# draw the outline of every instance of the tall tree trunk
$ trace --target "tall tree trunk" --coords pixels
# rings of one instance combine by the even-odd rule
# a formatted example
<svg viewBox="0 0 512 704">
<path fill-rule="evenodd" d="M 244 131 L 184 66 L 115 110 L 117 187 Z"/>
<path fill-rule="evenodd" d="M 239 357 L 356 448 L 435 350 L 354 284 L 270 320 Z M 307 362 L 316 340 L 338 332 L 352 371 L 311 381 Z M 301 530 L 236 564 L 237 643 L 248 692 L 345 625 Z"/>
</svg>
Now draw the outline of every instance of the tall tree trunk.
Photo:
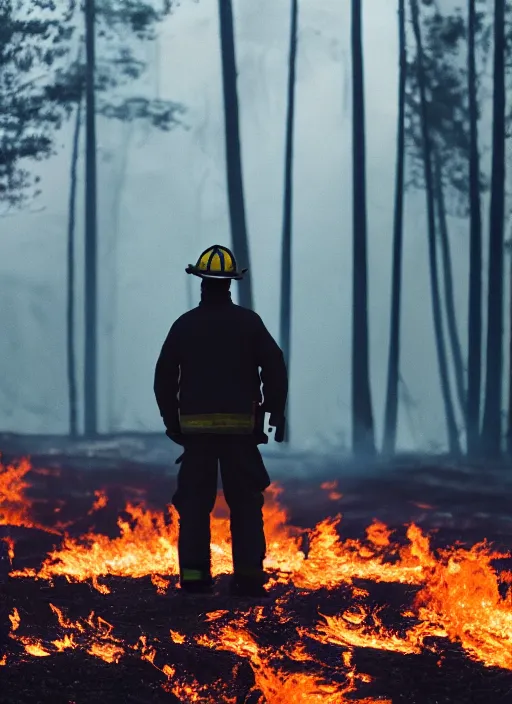
<svg viewBox="0 0 512 704">
<path fill-rule="evenodd" d="M 106 332 L 106 353 L 102 359 L 107 369 L 105 388 L 106 408 L 106 413 L 108 432 L 116 431 L 115 402 L 115 395 L 117 376 L 115 358 L 115 333 L 118 316 L 118 306 L 117 285 L 119 280 L 118 273 L 118 247 L 120 235 L 121 210 L 123 193 L 125 188 L 129 150 L 134 130 L 134 120 L 129 119 L 128 124 L 123 126 L 123 138 L 120 150 L 121 155 L 119 171 L 113 189 L 113 223 L 108 254 L 109 266 L 109 282 L 111 294 L 109 304 L 109 314 Z"/>
<path fill-rule="evenodd" d="M 95 437 L 98 431 L 97 416 L 97 206 L 95 96 L 95 0 L 85 0 L 86 51 L 86 167 L 85 190 L 85 346 L 84 413 L 84 427 L 86 436 Z"/>
<path fill-rule="evenodd" d="M 395 195 L 393 247 L 392 282 L 391 308 L 390 321 L 390 337 L 388 359 L 388 371 L 384 426 L 383 449 L 384 453 L 391 454 L 395 453 L 397 428 L 400 344 L 401 290 L 403 235 L 404 167 L 405 155 L 405 94 L 407 74 L 406 26 L 405 9 L 405 0 L 399 0 L 398 7 L 399 41 L 399 75 L 397 143 Z"/>
<path fill-rule="evenodd" d="M 469 283 L 468 340 L 467 412 L 467 439 L 468 453 L 475 454 L 479 452 L 479 436 L 481 381 L 482 317 L 482 237 L 480 179 L 480 163 L 478 139 L 478 117 L 475 48 L 476 22 L 476 0 L 468 0 L 468 81 L 470 140 L 469 173 L 470 222 L 470 260 Z"/>
<path fill-rule="evenodd" d="M 362 31 L 362 0 L 352 0 L 352 25 L 353 115 L 352 120 L 353 130 L 353 286 L 352 409 L 352 439 L 354 453 L 375 454 L 374 428 L 369 375 L 369 351 L 368 328 L 367 291 L 367 221 L 366 198 L 364 71 L 363 62 Z"/>
<path fill-rule="evenodd" d="M 75 261 L 74 257 L 75 243 L 77 170 L 82 113 L 82 98 L 77 105 L 73 138 L 70 174 L 70 188 L 68 210 L 67 255 L 67 331 L 67 361 L 69 408 L 69 432 L 72 439 L 78 436 L 78 412 L 75 343 L 74 337 L 75 333 L 75 317 L 74 313 L 75 299 Z"/>
<path fill-rule="evenodd" d="M 418 83 L 420 95 L 424 169 L 425 175 L 428 222 L 428 240 L 429 262 L 433 318 L 442 393 L 446 417 L 449 449 L 451 454 L 460 454 L 460 447 L 452 400 L 450 390 L 447 360 L 442 320 L 436 247 L 436 232 L 432 156 L 432 150 L 429 127 L 428 105 L 426 95 L 425 74 L 423 62 L 423 47 L 419 11 L 417 0 L 410 0 L 413 25 L 417 48 Z"/>
<path fill-rule="evenodd" d="M 245 210 L 241 154 L 238 99 L 237 90 L 237 75 L 232 0 L 219 0 L 219 16 L 221 47 L 225 125 L 225 140 L 227 179 L 230 219 L 234 254 L 240 267 L 249 266 L 249 249 Z M 253 300 L 251 278 L 251 272 L 239 283 L 239 299 L 241 306 L 253 309 Z"/>
<path fill-rule="evenodd" d="M 290 44 L 289 51 L 288 98 L 286 128 L 285 166 L 283 216 L 281 274 L 280 340 L 281 345 L 288 370 L 290 367 L 291 308 L 292 304 L 291 289 L 292 264 L 291 253 L 292 231 L 293 193 L 293 148 L 295 105 L 295 92 L 298 18 L 298 0 L 291 0 Z M 285 435 L 285 442 L 290 440 L 289 423 Z"/>
<path fill-rule="evenodd" d="M 504 67 L 505 49 L 505 0 L 495 0 L 494 23 L 494 80 L 492 170 L 489 243 L 488 312 L 486 375 L 486 389 L 481 441 L 483 451 L 487 456 L 496 457 L 501 454 L 501 402 L 502 398 L 503 336 L 503 272 L 504 226 L 505 166 L 505 71 Z"/>
<path fill-rule="evenodd" d="M 508 407 L 507 430 L 507 434 L 506 438 L 507 442 L 507 453 L 511 458 L 512 454 L 512 254 L 511 252 L 510 257 L 510 306 L 509 314 L 510 318 L 509 341 L 509 357 L 508 384 L 509 382 L 508 391 Z M 512 241 L 512 226 L 510 232 L 511 237 L 509 241 Z"/>
<path fill-rule="evenodd" d="M 457 325 L 454 296 L 452 260 L 448 229 L 442 168 L 437 150 L 433 148 L 434 182 L 434 196 L 437 207 L 442 260 L 442 264 L 445 295 L 445 306 L 449 341 L 452 353 L 454 368 L 456 389 L 459 402 L 464 419 L 466 418 L 466 393 L 464 383 L 464 368 L 460 340 Z"/>
</svg>

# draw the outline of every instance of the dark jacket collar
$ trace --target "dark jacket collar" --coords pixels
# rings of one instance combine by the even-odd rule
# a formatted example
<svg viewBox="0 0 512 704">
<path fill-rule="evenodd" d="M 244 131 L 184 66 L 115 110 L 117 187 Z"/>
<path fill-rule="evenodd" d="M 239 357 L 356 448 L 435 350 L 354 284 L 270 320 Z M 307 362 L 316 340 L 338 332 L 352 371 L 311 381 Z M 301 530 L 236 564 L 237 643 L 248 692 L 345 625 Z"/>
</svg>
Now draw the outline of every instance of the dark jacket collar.
<svg viewBox="0 0 512 704">
<path fill-rule="evenodd" d="M 201 298 L 200 305 L 224 305 L 232 303 L 231 293 L 229 290 L 225 291 L 219 291 L 203 290 L 201 294 Z"/>
</svg>

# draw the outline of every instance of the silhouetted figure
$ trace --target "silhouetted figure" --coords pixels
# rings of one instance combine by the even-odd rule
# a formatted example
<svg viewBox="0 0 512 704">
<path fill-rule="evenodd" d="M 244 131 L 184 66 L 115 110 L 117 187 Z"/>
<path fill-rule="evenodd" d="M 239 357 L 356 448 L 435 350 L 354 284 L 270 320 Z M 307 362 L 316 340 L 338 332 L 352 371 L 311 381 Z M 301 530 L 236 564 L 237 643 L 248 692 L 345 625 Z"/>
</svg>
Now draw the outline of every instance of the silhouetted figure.
<svg viewBox="0 0 512 704">
<path fill-rule="evenodd" d="M 232 583 L 232 594 L 262 596 L 266 579 L 263 564 L 266 550 L 262 510 L 264 501 L 263 492 L 271 484 L 257 445 L 269 441 L 264 429 L 264 413 L 270 412 L 270 425 L 276 428 L 275 440 L 283 440 L 288 383 L 286 366 L 281 350 L 256 312 L 232 303 L 230 289 L 231 279 L 240 280 L 247 270 L 238 271 L 234 255 L 225 247 L 214 245 L 203 252 L 195 266 L 189 265 L 186 271 L 202 278 L 200 304 L 177 319 L 167 336 L 156 367 L 154 389 L 158 405 L 169 437 L 184 447 L 173 503 L 180 516 L 179 542 L 180 582 L 182 589 L 197 593 L 212 592 L 210 544 L 210 515 L 216 499 L 218 466 L 220 466 L 224 496 L 229 507 L 234 573 Z"/>
</svg>

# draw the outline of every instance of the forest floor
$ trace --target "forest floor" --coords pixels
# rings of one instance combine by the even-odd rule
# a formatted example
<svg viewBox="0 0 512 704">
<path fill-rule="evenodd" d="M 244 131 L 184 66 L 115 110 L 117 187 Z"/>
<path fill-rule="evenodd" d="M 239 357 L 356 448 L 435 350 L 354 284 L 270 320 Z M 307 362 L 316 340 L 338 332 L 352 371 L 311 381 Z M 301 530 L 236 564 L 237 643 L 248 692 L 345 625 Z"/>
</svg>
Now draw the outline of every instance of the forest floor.
<svg viewBox="0 0 512 704">
<path fill-rule="evenodd" d="M 301 459 L 301 471 L 289 471 L 299 459 L 287 458 L 287 472 L 279 471 L 279 457 L 268 458 L 280 485 L 269 490 L 265 513 L 271 579 L 264 603 L 228 597 L 229 547 L 228 520 L 221 496 L 212 519 L 213 566 L 217 579 L 214 597 L 185 597 L 176 586 L 176 516 L 166 508 L 175 486 L 175 468 L 159 461 L 145 466 L 135 460 L 93 453 L 31 452 L 31 462 L 13 460 L 25 453 L 7 446 L 0 472 L 0 533 L 13 556 L 3 612 L 7 638 L 0 642 L 0 704 L 83 704 L 91 702 L 203 702 L 207 704 L 372 703 L 415 704 L 509 704 L 512 700 L 512 562 L 507 555 L 512 546 L 511 483 L 505 468 L 470 467 L 430 458 L 402 460 L 397 467 L 377 468 L 337 467 L 334 458 L 318 458 L 318 471 L 311 477 L 310 458 Z"/>
</svg>

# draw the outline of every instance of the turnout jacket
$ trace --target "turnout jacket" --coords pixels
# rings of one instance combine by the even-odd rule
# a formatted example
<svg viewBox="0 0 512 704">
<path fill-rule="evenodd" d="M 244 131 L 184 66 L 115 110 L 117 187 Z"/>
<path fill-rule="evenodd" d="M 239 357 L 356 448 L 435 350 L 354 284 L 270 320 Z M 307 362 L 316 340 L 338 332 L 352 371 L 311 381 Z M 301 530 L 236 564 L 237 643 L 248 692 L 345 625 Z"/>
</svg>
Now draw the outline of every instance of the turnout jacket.
<svg viewBox="0 0 512 704">
<path fill-rule="evenodd" d="M 282 352 L 259 316 L 251 310 L 234 304 L 229 291 L 223 291 L 221 295 L 203 295 L 200 304 L 177 319 L 171 328 L 162 348 L 155 370 L 154 391 L 161 415 L 168 431 L 175 433 L 254 433 L 258 407 L 262 404 L 266 412 L 284 416 L 288 389 L 287 371 Z"/>
</svg>

